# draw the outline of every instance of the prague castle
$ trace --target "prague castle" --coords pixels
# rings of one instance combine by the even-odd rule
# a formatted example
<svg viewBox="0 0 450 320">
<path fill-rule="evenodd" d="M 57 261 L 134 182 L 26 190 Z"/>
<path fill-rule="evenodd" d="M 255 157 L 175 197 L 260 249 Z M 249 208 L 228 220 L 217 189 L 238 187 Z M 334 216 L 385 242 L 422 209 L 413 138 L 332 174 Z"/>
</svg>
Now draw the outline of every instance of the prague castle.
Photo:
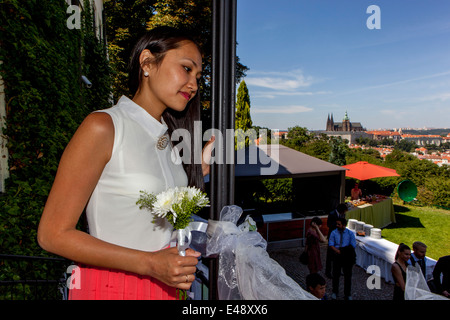
<svg viewBox="0 0 450 320">
<path fill-rule="evenodd" d="M 327 120 L 326 127 L 326 131 L 318 131 L 315 133 L 323 133 L 329 136 L 341 137 L 343 139 L 347 140 L 349 144 L 354 144 L 357 138 L 370 138 L 371 136 L 367 134 L 365 129 L 360 122 L 351 122 L 346 111 L 342 122 L 334 122 L 333 114 L 329 114 Z"/>
<path fill-rule="evenodd" d="M 334 114 L 328 115 L 328 117 L 326 127 L 326 131 L 353 132 L 361 132 L 366 131 L 366 129 L 362 127 L 361 123 L 359 122 L 350 122 L 347 112 L 345 112 L 345 116 L 342 122 L 334 122 L 333 115 Z"/>
</svg>

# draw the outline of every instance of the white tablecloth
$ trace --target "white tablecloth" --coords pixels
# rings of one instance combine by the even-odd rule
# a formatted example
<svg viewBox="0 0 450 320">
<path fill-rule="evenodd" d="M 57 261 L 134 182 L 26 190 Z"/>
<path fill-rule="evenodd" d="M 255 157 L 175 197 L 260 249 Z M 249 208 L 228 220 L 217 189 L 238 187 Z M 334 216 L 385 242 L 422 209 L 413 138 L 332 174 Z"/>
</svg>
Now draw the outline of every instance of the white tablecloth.
<svg viewBox="0 0 450 320">
<path fill-rule="evenodd" d="M 366 270 L 369 266 L 374 265 L 378 266 L 380 269 L 380 276 L 385 279 L 385 282 L 394 283 L 391 271 L 392 264 L 395 260 L 395 256 L 398 246 L 399 245 L 384 239 L 375 239 L 368 236 L 363 237 L 359 236 L 356 236 L 356 264 Z M 429 281 L 436 262 L 436 260 L 426 257 L 426 269 L 427 279 Z M 412 244 L 410 246 L 412 250 Z"/>
</svg>

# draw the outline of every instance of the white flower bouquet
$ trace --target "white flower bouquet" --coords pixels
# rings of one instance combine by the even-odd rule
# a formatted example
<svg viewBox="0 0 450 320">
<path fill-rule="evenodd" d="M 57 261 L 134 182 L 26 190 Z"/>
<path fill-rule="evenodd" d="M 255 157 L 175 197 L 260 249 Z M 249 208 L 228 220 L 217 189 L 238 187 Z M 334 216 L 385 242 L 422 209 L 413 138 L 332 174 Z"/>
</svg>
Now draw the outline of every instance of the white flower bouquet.
<svg viewBox="0 0 450 320">
<path fill-rule="evenodd" d="M 193 187 L 175 187 L 167 190 L 156 195 L 143 191 L 141 191 L 140 199 L 136 203 L 140 209 L 146 209 L 155 215 L 154 216 L 153 222 L 155 222 L 156 218 L 166 218 L 176 230 L 185 229 L 193 219 L 191 216 L 197 213 L 204 207 L 209 205 L 209 200 L 206 195 L 200 189 Z"/>
</svg>

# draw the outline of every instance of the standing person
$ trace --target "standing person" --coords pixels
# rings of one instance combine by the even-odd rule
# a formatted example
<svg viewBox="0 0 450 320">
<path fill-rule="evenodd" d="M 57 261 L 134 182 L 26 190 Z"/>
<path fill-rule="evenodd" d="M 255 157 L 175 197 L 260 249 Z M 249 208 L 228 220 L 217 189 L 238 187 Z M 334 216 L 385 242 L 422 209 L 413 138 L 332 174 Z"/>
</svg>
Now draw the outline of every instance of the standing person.
<svg viewBox="0 0 450 320">
<path fill-rule="evenodd" d="M 395 261 L 392 265 L 391 270 L 395 283 L 394 287 L 393 300 L 397 301 L 401 301 L 405 299 L 404 296 L 406 280 L 406 270 L 408 265 L 408 261 L 411 256 L 411 250 L 406 244 L 400 243 L 395 256 Z"/>
<path fill-rule="evenodd" d="M 327 220 L 328 234 L 328 238 L 329 240 L 331 234 L 334 229 L 336 229 L 336 222 L 338 218 L 345 218 L 345 215 L 348 210 L 348 206 L 344 203 L 340 203 L 328 216 Z M 328 278 L 332 279 L 332 268 L 334 253 L 328 245 L 327 250 L 326 261 L 325 274 Z"/>
<path fill-rule="evenodd" d="M 354 187 L 351 191 L 351 200 L 357 200 L 361 198 L 362 198 L 362 192 L 360 188 L 359 190 L 358 183 L 355 183 Z"/>
<path fill-rule="evenodd" d="M 158 193 L 175 186 L 203 186 L 203 174 L 208 173 L 208 164 L 183 165 L 172 160 L 174 156 L 179 158 L 172 147 L 168 135 L 178 128 L 193 130 L 195 120 L 199 120 L 200 106 L 197 81 L 201 77 L 202 59 L 199 47 L 187 34 L 169 27 L 159 27 L 148 32 L 139 40 L 132 52 L 129 76 L 132 99 L 123 96 L 114 107 L 89 114 L 80 126 L 63 153 L 55 179 L 42 215 L 38 231 L 38 241 L 42 248 L 78 263 L 78 285 L 70 291 L 70 299 L 176 299 L 176 289 L 189 289 L 195 278 L 196 267 L 200 253 L 187 249 L 185 257 L 179 256 L 177 248 L 168 248 L 172 230 L 171 225 L 163 219 L 158 219 L 154 225 L 151 217 L 136 205 L 141 190 Z M 85 206 L 89 229 L 89 235 L 75 228 Z"/>
<path fill-rule="evenodd" d="M 433 278 L 434 282 L 435 292 L 444 296 L 450 299 L 450 255 L 440 257 L 435 266 L 433 272 Z M 440 279 L 442 274 L 442 280 Z"/>
<path fill-rule="evenodd" d="M 308 256 L 308 268 L 311 273 L 316 273 L 323 269 L 322 268 L 320 250 L 320 242 L 324 243 L 327 241 L 325 237 L 320 230 L 320 225 L 322 225 L 322 220 L 318 217 L 314 217 L 311 221 L 311 223 L 306 234 L 306 248 Z"/>
<path fill-rule="evenodd" d="M 356 255 L 355 256 L 356 238 L 352 231 L 346 228 L 347 222 L 346 218 L 338 218 L 336 222 L 336 229 L 331 233 L 329 241 L 329 246 L 334 253 L 333 264 L 333 278 L 332 282 L 333 286 L 332 291 L 332 299 L 336 299 L 339 292 L 339 281 L 341 274 L 341 269 L 344 276 L 344 294 L 346 300 L 352 300 L 351 293 L 352 267 L 355 263 Z"/>
<path fill-rule="evenodd" d="M 426 281 L 430 280 L 432 277 L 431 271 L 428 275 L 427 273 L 426 266 L 426 256 L 427 246 L 423 243 L 419 241 L 415 241 L 412 246 L 413 250 L 413 254 L 412 252 L 408 263 L 415 267 L 417 263 L 418 264 Z"/>
</svg>

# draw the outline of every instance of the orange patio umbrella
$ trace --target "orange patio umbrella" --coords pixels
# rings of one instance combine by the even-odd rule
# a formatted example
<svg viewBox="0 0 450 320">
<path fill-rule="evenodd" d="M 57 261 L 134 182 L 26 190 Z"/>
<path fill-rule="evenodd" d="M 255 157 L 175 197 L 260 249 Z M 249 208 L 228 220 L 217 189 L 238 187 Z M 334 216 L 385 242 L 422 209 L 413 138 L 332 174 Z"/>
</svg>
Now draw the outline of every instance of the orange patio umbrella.
<svg viewBox="0 0 450 320">
<path fill-rule="evenodd" d="M 346 172 L 346 176 L 349 177 L 361 180 L 366 180 L 374 178 L 382 177 L 397 176 L 401 176 L 393 169 L 387 168 L 369 163 L 365 161 L 360 161 L 355 163 L 347 165 L 341 167 L 348 169 Z"/>
</svg>

